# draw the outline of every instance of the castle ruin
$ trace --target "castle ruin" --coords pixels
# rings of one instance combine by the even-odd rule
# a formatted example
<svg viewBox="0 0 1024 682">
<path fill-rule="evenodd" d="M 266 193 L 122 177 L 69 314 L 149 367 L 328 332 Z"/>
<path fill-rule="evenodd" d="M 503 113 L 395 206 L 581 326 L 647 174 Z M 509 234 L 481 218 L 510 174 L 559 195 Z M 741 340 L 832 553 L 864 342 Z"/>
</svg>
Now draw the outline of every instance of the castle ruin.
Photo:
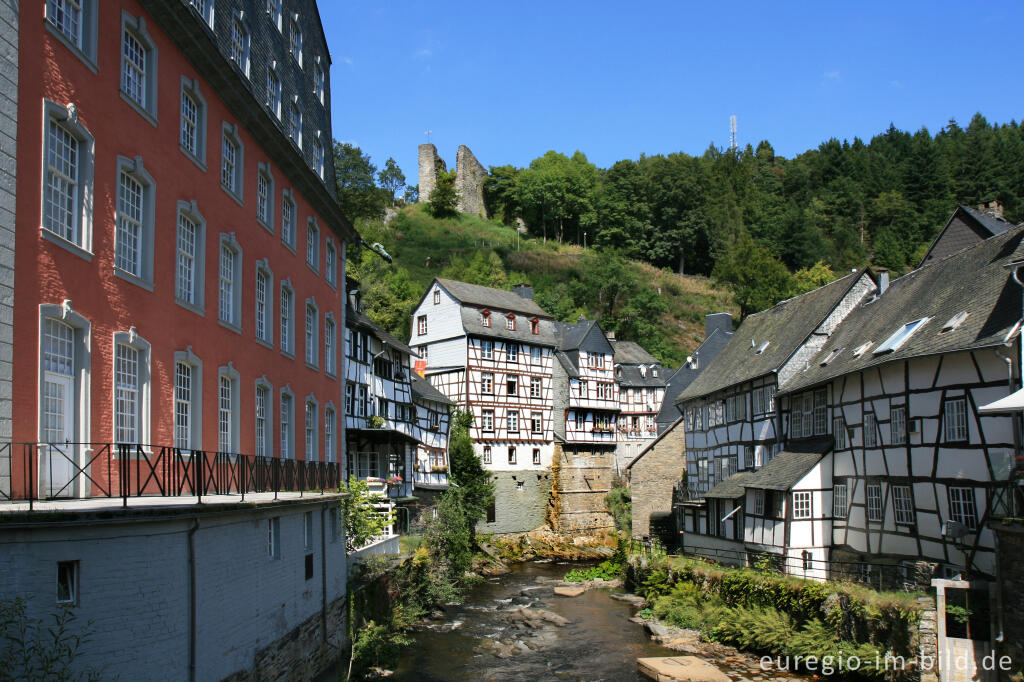
<svg viewBox="0 0 1024 682">
<path fill-rule="evenodd" d="M 483 184 L 487 176 L 487 170 L 476 158 L 467 146 L 461 144 L 457 150 L 455 187 L 458 197 L 457 210 L 461 213 L 486 217 L 483 195 Z M 431 191 L 435 188 L 439 171 L 446 171 L 445 162 L 438 155 L 435 145 L 428 143 L 419 146 L 419 202 L 428 202 Z"/>
</svg>

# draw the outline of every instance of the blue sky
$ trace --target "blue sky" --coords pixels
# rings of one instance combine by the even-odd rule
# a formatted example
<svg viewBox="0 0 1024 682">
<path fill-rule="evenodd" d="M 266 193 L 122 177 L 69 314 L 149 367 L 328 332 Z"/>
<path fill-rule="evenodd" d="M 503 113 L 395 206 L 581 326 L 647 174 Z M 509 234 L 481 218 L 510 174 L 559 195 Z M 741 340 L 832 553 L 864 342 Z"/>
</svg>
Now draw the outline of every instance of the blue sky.
<svg viewBox="0 0 1024 682">
<path fill-rule="evenodd" d="M 333 134 L 362 148 L 380 168 L 389 156 L 395 157 L 411 185 L 416 183 L 416 147 L 430 138 L 451 168 L 459 144 L 468 145 L 483 165 L 525 165 L 551 148 L 570 155 L 579 148 L 600 168 L 620 159 L 663 153 L 701 154 L 710 144 L 728 145 L 730 115 L 737 115 L 739 145 L 768 139 L 780 155 L 793 156 L 831 137 L 868 139 L 893 123 L 901 129 L 938 131 L 952 116 L 964 126 L 978 110 L 993 123 L 1024 117 L 1024 74 L 1016 36 L 1024 22 L 1024 3 L 1017 0 L 942 2 L 721 2 L 715 3 L 620 1 L 423 2 L 320 0 L 319 6 L 332 57 Z"/>
</svg>

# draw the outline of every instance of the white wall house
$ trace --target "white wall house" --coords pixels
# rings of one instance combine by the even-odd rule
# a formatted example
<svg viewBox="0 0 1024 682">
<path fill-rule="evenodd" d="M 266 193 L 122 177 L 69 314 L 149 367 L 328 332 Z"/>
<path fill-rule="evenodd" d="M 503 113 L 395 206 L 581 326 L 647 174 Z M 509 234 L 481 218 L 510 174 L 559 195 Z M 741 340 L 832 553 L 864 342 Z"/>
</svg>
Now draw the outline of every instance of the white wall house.
<svg viewBox="0 0 1024 682">
<path fill-rule="evenodd" d="M 617 442 L 615 457 L 615 468 L 617 473 L 623 470 L 658 434 L 656 421 L 665 396 L 666 382 L 669 372 L 659 364 L 657 360 L 639 345 L 633 342 L 615 340 L 613 335 L 609 334 L 614 350 L 615 380 L 619 387 L 619 412 L 616 426 Z"/>
<path fill-rule="evenodd" d="M 756 476 L 783 450 L 776 396 L 780 384 L 802 365 L 810 350 L 819 348 L 849 312 L 876 287 L 868 271 L 859 271 L 816 290 L 782 302 L 765 311 L 747 317 L 728 343 L 676 399 L 684 418 L 678 427 L 686 429 L 686 475 L 679 515 L 680 529 L 684 531 L 684 550 L 707 554 L 732 563 L 746 563 L 748 555 L 764 552 L 785 555 L 787 551 L 787 514 L 791 509 L 791 486 L 803 483 L 804 470 L 797 479 L 788 460 L 801 458 L 788 455 L 782 461 L 786 489 L 775 490 L 779 479 Z M 756 493 L 728 479 L 741 471 L 750 476 L 762 492 Z M 755 515 L 753 502 L 755 497 L 771 503 Z M 823 414 L 817 429 L 826 434 Z"/>
<path fill-rule="evenodd" d="M 415 462 L 414 489 L 419 490 L 443 490 L 448 488 L 448 475 L 449 469 L 448 448 L 451 414 L 451 407 L 454 403 L 434 388 L 425 380 L 414 373 L 412 379 L 412 389 L 415 412 L 415 434 L 417 442 Z"/>
<path fill-rule="evenodd" d="M 347 475 L 371 481 L 371 489 L 396 499 L 407 498 L 411 495 L 413 466 L 417 443 L 415 428 L 415 411 L 410 383 L 412 372 L 410 362 L 412 349 L 386 332 L 363 313 L 357 293 L 350 296 L 345 319 L 344 395 L 347 455 Z M 349 285 L 350 291 L 358 288 L 354 281 Z"/>
<path fill-rule="evenodd" d="M 424 362 L 424 375 L 437 390 L 474 416 L 471 433 L 477 452 L 487 469 L 495 473 L 496 503 L 484 527 L 489 532 L 514 532 L 530 530 L 543 524 L 549 489 L 553 446 L 552 397 L 552 365 L 556 331 L 551 317 L 532 300 L 532 289 L 520 286 L 518 293 L 443 279 L 435 279 L 413 313 L 410 343 Z"/>
</svg>

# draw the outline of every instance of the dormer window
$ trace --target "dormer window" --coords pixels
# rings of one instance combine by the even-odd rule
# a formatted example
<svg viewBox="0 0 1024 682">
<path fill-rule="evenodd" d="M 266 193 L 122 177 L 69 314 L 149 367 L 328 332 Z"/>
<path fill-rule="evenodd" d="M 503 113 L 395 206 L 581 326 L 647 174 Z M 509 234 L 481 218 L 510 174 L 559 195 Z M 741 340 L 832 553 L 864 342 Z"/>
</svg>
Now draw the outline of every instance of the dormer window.
<svg viewBox="0 0 1024 682">
<path fill-rule="evenodd" d="M 535 317 L 531 319 L 531 333 L 534 335 L 539 335 L 539 319 Z"/>
<path fill-rule="evenodd" d="M 896 351 L 905 344 L 914 333 L 931 318 L 920 318 L 922 319 L 907 323 L 894 333 L 873 351 L 875 355 Z"/>
<path fill-rule="evenodd" d="M 515 317 L 513 314 L 509 314 L 506 319 L 506 329 L 510 331 L 515 331 L 516 327 Z"/>
<path fill-rule="evenodd" d="M 491 314 L 489 310 L 484 310 L 481 314 L 481 325 L 486 328 L 491 327 Z"/>
<path fill-rule="evenodd" d="M 968 316 L 967 311 L 961 311 L 955 315 L 943 325 L 940 333 L 947 333 L 956 329 L 961 325 Z"/>
</svg>

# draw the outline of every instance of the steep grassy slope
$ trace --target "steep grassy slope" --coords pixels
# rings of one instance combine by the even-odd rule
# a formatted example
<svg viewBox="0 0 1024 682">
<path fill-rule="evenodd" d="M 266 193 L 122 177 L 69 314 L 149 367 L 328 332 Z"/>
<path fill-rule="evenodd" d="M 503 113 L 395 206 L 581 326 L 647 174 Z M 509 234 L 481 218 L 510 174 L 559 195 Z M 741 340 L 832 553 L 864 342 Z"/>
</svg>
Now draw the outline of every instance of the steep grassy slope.
<svg viewBox="0 0 1024 682">
<path fill-rule="evenodd" d="M 623 261 L 619 269 L 609 269 L 607 260 L 588 250 L 524 237 L 508 227 L 468 215 L 451 220 L 435 220 L 419 206 L 406 207 L 386 225 L 376 221 L 358 225 L 367 242 L 380 241 L 394 258 L 394 266 L 387 266 L 367 252 L 351 263 L 351 273 L 361 281 L 370 314 L 401 338 L 408 338 L 408 315 L 434 277 L 445 276 L 503 288 L 522 282 L 533 285 L 538 301 L 561 320 L 575 320 L 579 314 L 605 319 L 605 326 L 620 330 L 620 338 L 640 342 L 668 365 L 677 366 L 703 339 L 704 313 L 723 311 L 738 313 L 729 293 L 714 286 L 707 278 L 680 275 L 634 261 Z M 619 279 L 632 297 L 652 299 L 639 311 L 662 309 L 651 319 L 628 322 L 630 300 L 601 301 L 599 287 L 594 286 L 595 276 L 602 283 Z M 646 329 L 645 338 L 630 338 L 639 328 Z"/>
</svg>

